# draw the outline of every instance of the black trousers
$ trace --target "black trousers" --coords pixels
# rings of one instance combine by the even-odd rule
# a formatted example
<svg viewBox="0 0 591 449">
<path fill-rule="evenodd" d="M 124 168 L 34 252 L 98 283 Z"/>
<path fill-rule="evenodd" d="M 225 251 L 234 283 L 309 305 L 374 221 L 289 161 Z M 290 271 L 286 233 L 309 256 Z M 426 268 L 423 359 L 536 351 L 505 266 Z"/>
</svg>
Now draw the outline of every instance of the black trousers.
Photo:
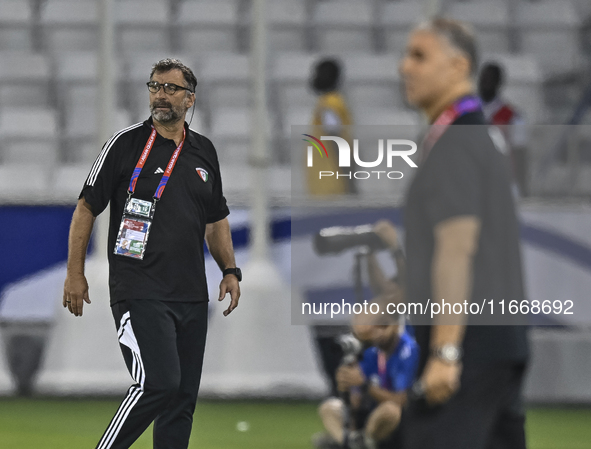
<svg viewBox="0 0 591 449">
<path fill-rule="evenodd" d="M 423 400 L 411 401 L 403 412 L 401 426 L 404 449 L 526 449 L 526 443 L 524 427 L 525 416 L 521 400 L 521 392 L 525 365 L 500 364 L 469 367 L 462 373 L 460 390 L 444 405 L 433 407 L 428 406 Z"/>
<path fill-rule="evenodd" d="M 97 446 L 97 449 L 128 449 L 154 420 L 154 449 L 187 449 L 201 375 L 207 327 L 208 303 L 189 303 L 152 300 L 127 300 L 113 305 L 112 310 L 118 333 L 118 338 L 126 365 L 135 383 L 131 387 Z"/>
</svg>

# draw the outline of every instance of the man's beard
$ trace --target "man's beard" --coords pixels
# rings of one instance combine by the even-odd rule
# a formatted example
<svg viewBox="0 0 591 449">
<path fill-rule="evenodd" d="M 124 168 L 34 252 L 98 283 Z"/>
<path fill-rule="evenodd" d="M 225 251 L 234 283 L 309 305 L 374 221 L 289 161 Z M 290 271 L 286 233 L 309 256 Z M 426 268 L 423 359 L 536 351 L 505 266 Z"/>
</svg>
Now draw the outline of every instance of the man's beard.
<svg viewBox="0 0 591 449">
<path fill-rule="evenodd" d="M 167 102 L 162 100 L 163 101 L 155 101 L 150 105 L 150 109 L 153 119 L 163 124 L 170 124 L 178 122 L 185 114 L 187 109 L 182 106 L 176 107 Z M 168 111 L 156 110 L 160 107 L 170 108 Z"/>
</svg>

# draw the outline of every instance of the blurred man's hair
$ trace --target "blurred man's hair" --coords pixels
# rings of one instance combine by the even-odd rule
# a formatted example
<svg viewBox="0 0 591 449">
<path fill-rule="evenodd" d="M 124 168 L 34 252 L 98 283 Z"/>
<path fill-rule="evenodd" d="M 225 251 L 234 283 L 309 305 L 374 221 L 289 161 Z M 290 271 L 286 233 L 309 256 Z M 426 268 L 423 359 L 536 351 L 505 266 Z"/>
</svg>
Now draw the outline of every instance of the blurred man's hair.
<svg viewBox="0 0 591 449">
<path fill-rule="evenodd" d="M 475 35 L 471 27 L 467 23 L 452 19 L 440 17 L 437 17 L 419 25 L 419 29 L 431 31 L 437 35 L 445 38 L 452 47 L 465 55 L 470 63 L 470 74 L 475 77 L 478 67 L 478 53 Z"/>
<path fill-rule="evenodd" d="M 327 58 L 321 60 L 316 64 L 312 81 L 312 85 L 313 89 L 321 93 L 333 91 L 337 89 L 339 85 L 341 73 L 341 64 L 337 59 L 331 58 Z"/>
<path fill-rule="evenodd" d="M 186 88 L 189 88 L 191 92 L 195 92 L 195 88 L 197 84 L 197 80 L 192 70 L 181 62 L 180 60 L 172 58 L 166 58 L 159 61 L 153 65 L 150 75 L 150 80 L 156 72 L 160 73 L 167 72 L 171 70 L 177 69 L 181 71 L 187 84 Z"/>
</svg>

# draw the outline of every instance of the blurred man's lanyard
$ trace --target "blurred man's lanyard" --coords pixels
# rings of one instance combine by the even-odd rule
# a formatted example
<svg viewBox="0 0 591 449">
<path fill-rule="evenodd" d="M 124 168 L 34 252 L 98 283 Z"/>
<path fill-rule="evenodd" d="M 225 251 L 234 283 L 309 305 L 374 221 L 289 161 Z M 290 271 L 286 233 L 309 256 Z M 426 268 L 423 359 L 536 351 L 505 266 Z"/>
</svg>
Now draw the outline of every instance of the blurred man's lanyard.
<svg viewBox="0 0 591 449">
<path fill-rule="evenodd" d="M 132 198 L 138 178 L 154 144 L 157 134 L 153 125 L 152 131 L 133 172 L 128 189 L 128 197 L 124 209 L 115 247 L 114 254 L 120 255 L 142 260 L 144 256 L 148 238 L 155 210 L 156 204 L 160 199 L 177 161 L 185 140 L 186 132 L 183 128 L 183 138 L 173 153 L 154 195 L 153 202 Z"/>
<path fill-rule="evenodd" d="M 436 120 L 431 126 L 427 134 L 423 140 L 421 154 L 421 163 L 425 161 L 434 145 L 445 132 L 451 124 L 457 120 L 460 117 L 466 114 L 478 111 L 482 109 L 480 100 L 477 96 L 469 95 L 463 97 L 456 101 L 442 112 Z"/>
<path fill-rule="evenodd" d="M 380 378 L 380 386 L 385 389 L 389 389 L 390 385 L 388 385 L 387 372 L 387 361 L 386 354 L 379 349 L 377 354 L 378 368 L 378 374 Z"/>
</svg>

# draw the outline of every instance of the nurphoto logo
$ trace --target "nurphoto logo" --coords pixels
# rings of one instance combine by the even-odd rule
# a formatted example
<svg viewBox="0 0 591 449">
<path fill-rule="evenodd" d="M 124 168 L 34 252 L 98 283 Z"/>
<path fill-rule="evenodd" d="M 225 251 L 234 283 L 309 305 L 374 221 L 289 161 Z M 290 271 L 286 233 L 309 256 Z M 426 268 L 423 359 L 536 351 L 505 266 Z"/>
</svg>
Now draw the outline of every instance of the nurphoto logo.
<svg viewBox="0 0 591 449">
<path fill-rule="evenodd" d="M 378 139 L 377 155 L 374 161 L 365 161 L 361 160 L 359 148 L 359 139 L 353 139 L 353 160 L 356 167 L 373 168 L 382 166 L 386 161 L 386 168 L 392 168 L 394 158 L 400 158 L 413 169 L 418 167 L 410 157 L 417 152 L 417 144 L 411 140 L 401 139 Z M 328 151 L 322 141 L 333 141 L 338 146 L 338 168 L 351 168 L 351 149 L 349 144 L 344 138 L 336 136 L 323 136 L 319 139 L 308 134 L 302 134 L 314 140 L 302 139 L 311 144 L 307 148 L 307 167 L 313 167 L 315 148 L 322 158 L 329 157 Z M 378 170 L 359 170 L 353 171 L 319 171 L 319 179 L 334 177 L 338 178 L 343 177 L 359 179 L 367 179 L 373 177 L 380 179 L 382 175 L 390 179 L 400 179 L 404 176 L 401 171 Z"/>
</svg>

